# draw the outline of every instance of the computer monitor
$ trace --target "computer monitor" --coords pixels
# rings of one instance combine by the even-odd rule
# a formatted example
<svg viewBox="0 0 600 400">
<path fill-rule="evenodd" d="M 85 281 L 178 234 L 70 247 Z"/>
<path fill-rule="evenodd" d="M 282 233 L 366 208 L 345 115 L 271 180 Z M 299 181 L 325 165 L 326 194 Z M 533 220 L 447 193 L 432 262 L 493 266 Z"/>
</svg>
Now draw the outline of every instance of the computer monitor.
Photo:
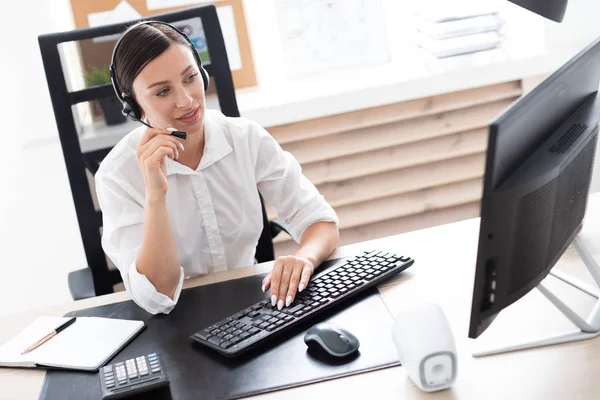
<svg viewBox="0 0 600 400">
<path fill-rule="evenodd" d="M 596 147 L 600 117 L 600 100 L 598 94 L 600 75 L 600 38 L 580 52 L 530 92 L 519 98 L 490 123 L 487 156 L 481 204 L 481 218 L 469 333 L 469 337 L 476 338 L 488 327 L 500 312 L 536 287 L 545 295 L 583 331 L 600 331 L 600 307 L 595 307 L 597 315 L 586 321 L 569 310 L 541 284 L 568 246 L 574 241 L 578 250 L 584 251 L 576 237 L 582 226 L 587 204 Z M 499 349 L 496 353 L 551 343 L 546 340 Z M 600 285 L 600 270 L 589 257 L 588 267 Z M 559 344 L 564 338 L 556 337 L 550 342 Z"/>
</svg>

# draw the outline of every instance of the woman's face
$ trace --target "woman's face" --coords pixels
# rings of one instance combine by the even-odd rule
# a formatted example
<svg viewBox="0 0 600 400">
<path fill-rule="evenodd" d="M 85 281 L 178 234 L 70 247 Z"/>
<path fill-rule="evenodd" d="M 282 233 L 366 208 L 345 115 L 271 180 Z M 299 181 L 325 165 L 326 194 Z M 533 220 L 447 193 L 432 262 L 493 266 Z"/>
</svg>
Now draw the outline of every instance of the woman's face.
<svg viewBox="0 0 600 400">
<path fill-rule="evenodd" d="M 167 50 L 144 67 L 133 82 L 133 89 L 136 100 L 151 125 L 158 128 L 165 128 L 172 127 L 190 134 L 196 133 L 202 129 L 205 104 L 204 84 L 194 57 L 189 46 L 173 43 Z"/>
</svg>

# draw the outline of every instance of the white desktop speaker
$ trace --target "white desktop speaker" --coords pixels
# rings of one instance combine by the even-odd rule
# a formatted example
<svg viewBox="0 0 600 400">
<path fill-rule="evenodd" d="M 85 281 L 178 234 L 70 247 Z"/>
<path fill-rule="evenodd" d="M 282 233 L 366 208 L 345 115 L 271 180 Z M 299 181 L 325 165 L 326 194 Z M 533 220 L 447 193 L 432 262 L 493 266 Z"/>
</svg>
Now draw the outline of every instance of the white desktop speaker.
<svg viewBox="0 0 600 400">
<path fill-rule="evenodd" d="M 456 349 L 452 332 L 447 319 L 441 307 L 437 304 L 426 303 L 405 308 L 397 314 L 392 330 L 392 338 L 397 348 L 398 355 L 401 363 L 414 383 L 423 391 L 431 392 L 448 388 L 454 383 L 457 373 L 457 364 Z"/>
</svg>

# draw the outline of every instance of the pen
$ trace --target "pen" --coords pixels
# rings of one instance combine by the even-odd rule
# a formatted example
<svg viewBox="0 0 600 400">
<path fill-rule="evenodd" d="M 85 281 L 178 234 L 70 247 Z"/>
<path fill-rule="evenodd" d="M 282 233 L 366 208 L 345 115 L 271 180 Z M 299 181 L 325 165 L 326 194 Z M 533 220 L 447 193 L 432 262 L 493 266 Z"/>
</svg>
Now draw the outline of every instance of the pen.
<svg viewBox="0 0 600 400">
<path fill-rule="evenodd" d="M 21 355 L 24 355 L 38 347 L 50 339 L 55 336 L 60 332 L 75 322 L 76 318 L 77 317 L 72 317 L 72 318 L 64 323 L 48 334 L 30 346 L 21 353 Z"/>
</svg>

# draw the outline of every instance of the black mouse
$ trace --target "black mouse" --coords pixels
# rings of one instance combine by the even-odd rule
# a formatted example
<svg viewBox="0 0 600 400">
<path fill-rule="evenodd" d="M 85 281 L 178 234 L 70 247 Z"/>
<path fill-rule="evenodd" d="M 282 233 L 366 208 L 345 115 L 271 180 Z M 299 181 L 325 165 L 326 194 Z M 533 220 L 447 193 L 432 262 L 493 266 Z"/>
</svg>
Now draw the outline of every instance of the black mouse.
<svg viewBox="0 0 600 400">
<path fill-rule="evenodd" d="M 357 351 L 360 345 L 359 340 L 352 334 L 346 330 L 329 323 L 319 323 L 308 330 L 303 338 L 309 348 L 317 348 L 325 352 L 334 357 L 345 357 Z"/>
</svg>

